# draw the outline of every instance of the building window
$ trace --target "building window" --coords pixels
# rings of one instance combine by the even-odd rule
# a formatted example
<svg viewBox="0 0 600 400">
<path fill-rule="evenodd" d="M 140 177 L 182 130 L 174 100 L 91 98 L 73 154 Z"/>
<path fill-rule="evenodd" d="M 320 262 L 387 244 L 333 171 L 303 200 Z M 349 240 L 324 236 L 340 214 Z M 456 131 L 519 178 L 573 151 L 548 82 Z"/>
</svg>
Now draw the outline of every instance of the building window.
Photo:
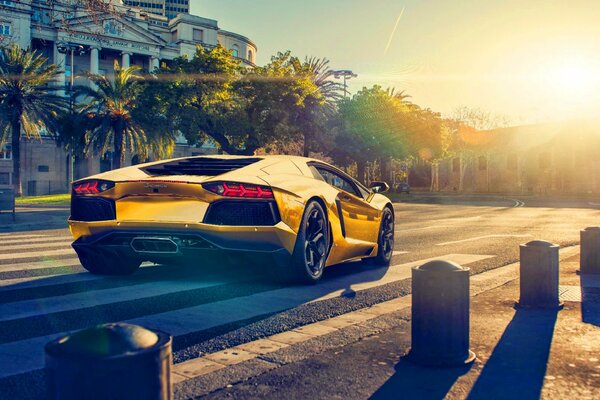
<svg viewBox="0 0 600 400">
<path fill-rule="evenodd" d="M 176 42 L 178 39 L 178 31 L 176 30 L 172 32 L 171 33 L 171 42 Z"/>
<path fill-rule="evenodd" d="M 250 62 L 254 62 L 253 59 L 253 54 L 252 50 L 248 50 L 248 61 Z"/>
<path fill-rule="evenodd" d="M 0 35 L 4 35 L 9 36 L 11 35 L 11 25 L 7 23 L 0 23 Z"/>
<path fill-rule="evenodd" d="M 193 29 L 193 39 L 194 41 L 203 42 L 204 40 L 203 35 L 204 31 L 200 29 Z"/>
<path fill-rule="evenodd" d="M 12 5 L 12 0 L 0 0 L 0 5 Z"/>
<path fill-rule="evenodd" d="M 2 147 L 0 147 L 0 160 L 8 160 L 12 159 L 12 146 L 10 145 L 6 145 Z"/>
<path fill-rule="evenodd" d="M 478 166 L 480 171 L 484 171 L 487 170 L 487 157 L 483 156 L 480 156 L 478 159 Z"/>
<path fill-rule="evenodd" d="M 234 44 L 231 49 L 233 58 L 234 57 L 239 57 L 239 48 L 238 46 Z"/>
<path fill-rule="evenodd" d="M 10 174 L 7 172 L 3 172 L 5 173 L 0 173 L 0 185 L 9 185 L 10 183 Z"/>
<path fill-rule="evenodd" d="M 50 170 L 49 171 L 49 166 L 47 165 L 38 165 L 38 172 L 49 172 Z"/>
</svg>

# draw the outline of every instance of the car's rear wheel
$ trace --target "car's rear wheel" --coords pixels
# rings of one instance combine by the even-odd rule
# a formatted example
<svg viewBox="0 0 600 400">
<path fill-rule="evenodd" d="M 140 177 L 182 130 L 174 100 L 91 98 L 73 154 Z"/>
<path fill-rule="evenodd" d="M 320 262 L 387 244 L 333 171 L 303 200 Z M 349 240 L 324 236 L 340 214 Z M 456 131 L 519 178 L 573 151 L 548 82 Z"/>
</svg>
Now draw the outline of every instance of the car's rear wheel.
<svg viewBox="0 0 600 400">
<path fill-rule="evenodd" d="M 377 265 L 388 266 L 390 263 L 392 258 L 394 247 L 394 214 L 390 208 L 387 207 L 383 209 L 378 239 L 378 249 L 377 256 L 370 260 Z"/>
<path fill-rule="evenodd" d="M 319 202 L 315 201 L 310 201 L 306 206 L 297 237 L 292 260 L 292 267 L 289 276 L 292 280 L 307 283 L 316 283 L 322 276 L 327 258 L 329 249 L 329 234 L 328 223 L 325 211 Z"/>
<path fill-rule="evenodd" d="M 129 257 L 119 257 L 109 254 L 97 255 L 79 254 L 79 259 L 83 267 L 92 274 L 101 275 L 129 275 L 135 272 L 139 267 L 141 263 L 139 260 Z"/>
</svg>

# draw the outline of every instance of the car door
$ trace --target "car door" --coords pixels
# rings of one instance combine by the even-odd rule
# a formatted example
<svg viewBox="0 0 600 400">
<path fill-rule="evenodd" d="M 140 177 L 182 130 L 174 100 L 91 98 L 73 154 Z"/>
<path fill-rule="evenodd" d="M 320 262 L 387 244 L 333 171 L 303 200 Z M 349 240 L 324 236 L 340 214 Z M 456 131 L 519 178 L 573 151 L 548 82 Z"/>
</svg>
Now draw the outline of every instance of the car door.
<svg viewBox="0 0 600 400">
<path fill-rule="evenodd" d="M 346 238 L 364 242 L 373 243 L 377 241 L 377 236 L 379 225 L 379 218 L 380 212 L 368 203 L 363 196 L 369 195 L 366 191 L 362 192 L 356 182 L 350 177 L 332 168 L 322 165 L 316 164 L 314 168 L 326 182 L 338 190 L 336 202 L 341 212 L 341 222 L 343 225 L 343 232 Z"/>
</svg>

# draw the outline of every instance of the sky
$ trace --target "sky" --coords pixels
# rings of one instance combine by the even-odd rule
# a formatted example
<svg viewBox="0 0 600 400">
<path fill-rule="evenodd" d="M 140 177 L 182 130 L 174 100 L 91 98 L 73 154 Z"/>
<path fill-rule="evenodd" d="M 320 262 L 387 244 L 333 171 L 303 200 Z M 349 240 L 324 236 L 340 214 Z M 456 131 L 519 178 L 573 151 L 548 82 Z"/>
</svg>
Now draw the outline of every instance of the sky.
<svg viewBox="0 0 600 400">
<path fill-rule="evenodd" d="M 365 86 L 379 85 L 406 91 L 414 103 L 450 115 L 461 106 L 481 109 L 508 118 L 511 124 L 533 123 L 584 117 L 597 117 L 600 107 L 600 0 L 369 0 L 191 0 L 191 13 L 217 20 L 220 28 L 250 37 L 258 46 L 257 63 L 263 65 L 278 51 L 290 50 L 298 57 L 312 56 L 328 58 L 333 69 L 350 69 L 359 76 L 350 81 L 350 91 L 355 92 Z"/>
</svg>

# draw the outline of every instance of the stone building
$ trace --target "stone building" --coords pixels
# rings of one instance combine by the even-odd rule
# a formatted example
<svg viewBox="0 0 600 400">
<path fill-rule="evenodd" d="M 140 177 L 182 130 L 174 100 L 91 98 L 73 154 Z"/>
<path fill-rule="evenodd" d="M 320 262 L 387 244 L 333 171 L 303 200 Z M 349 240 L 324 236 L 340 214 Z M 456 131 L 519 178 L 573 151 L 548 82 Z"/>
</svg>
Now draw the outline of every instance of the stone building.
<svg viewBox="0 0 600 400">
<path fill-rule="evenodd" d="M 124 67 L 138 65 L 147 71 L 152 71 L 160 64 L 184 55 L 193 56 L 197 45 L 210 48 L 220 45 L 232 51 L 233 56 L 249 67 L 254 67 L 257 46 L 245 36 L 220 29 L 217 21 L 185 13 L 170 14 L 167 9 L 162 13 L 155 13 L 114 0 L 112 9 L 103 13 L 92 13 L 71 4 L 78 4 L 69 0 L 50 2 L 39 0 L 0 0 L 0 45 L 16 43 L 23 48 L 30 47 L 44 54 L 50 61 L 59 65 L 64 72 L 57 80 L 57 85 L 66 88 L 71 82 L 72 76 L 74 84 L 86 84 L 85 72 L 111 76 L 115 59 Z M 106 157 L 97 156 L 72 162 L 71 158 L 52 138 L 42 135 L 42 139 L 32 140 L 23 139 L 21 152 L 23 192 L 28 195 L 68 192 L 71 180 L 97 173 L 107 168 Z M 5 144 L 0 151 L 0 185 L 10 185 L 12 166 L 10 144 Z M 216 151 L 214 147 L 197 148 L 188 146 L 183 141 L 175 148 L 175 156 L 209 153 Z M 177 7 L 182 10 L 189 10 L 189 5 L 177 0 L 158 0 L 166 7 Z M 131 157 L 125 164 L 137 161 Z"/>
<path fill-rule="evenodd" d="M 485 193 L 529 193 L 533 194 L 562 193 L 600 193 L 600 129 L 597 121 L 573 121 L 561 123 L 543 124 L 505 128 L 473 133 L 470 139 L 472 145 L 466 150 L 440 163 L 439 182 L 439 191 L 459 191 Z"/>
</svg>

